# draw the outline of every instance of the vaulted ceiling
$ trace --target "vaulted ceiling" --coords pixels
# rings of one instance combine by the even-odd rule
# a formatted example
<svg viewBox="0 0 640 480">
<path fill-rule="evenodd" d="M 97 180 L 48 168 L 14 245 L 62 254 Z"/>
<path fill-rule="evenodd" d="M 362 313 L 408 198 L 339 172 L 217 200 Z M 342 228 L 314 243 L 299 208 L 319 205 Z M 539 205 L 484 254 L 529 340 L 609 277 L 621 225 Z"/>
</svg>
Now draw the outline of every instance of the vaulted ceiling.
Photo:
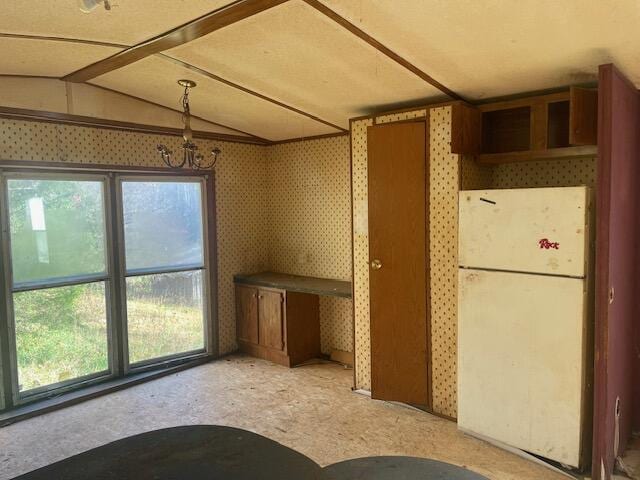
<svg viewBox="0 0 640 480">
<path fill-rule="evenodd" d="M 190 96 L 193 114 L 241 134 L 248 134 L 273 141 L 346 131 L 349 118 L 385 108 L 458 98 L 474 101 L 517 93 L 595 81 L 598 64 L 614 62 L 640 86 L 640 3 L 636 0 L 478 0 L 111 0 L 111 11 L 99 7 L 87 14 L 80 11 L 77 0 L 7 1 L 0 3 L 0 75 L 53 77 L 92 85 L 176 109 L 182 92 L 176 80 L 187 77 L 199 83 Z"/>
</svg>

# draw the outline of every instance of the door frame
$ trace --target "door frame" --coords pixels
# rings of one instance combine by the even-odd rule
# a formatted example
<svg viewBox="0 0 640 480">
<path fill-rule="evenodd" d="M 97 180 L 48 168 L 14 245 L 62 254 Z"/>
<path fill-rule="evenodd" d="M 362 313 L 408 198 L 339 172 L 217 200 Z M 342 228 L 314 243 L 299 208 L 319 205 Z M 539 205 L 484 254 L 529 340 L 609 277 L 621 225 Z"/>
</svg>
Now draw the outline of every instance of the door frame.
<svg viewBox="0 0 640 480">
<path fill-rule="evenodd" d="M 623 453 L 635 419 L 637 428 L 640 418 L 640 390 L 637 383 L 638 360 L 634 350 L 640 347 L 640 331 L 635 294 L 628 286 L 638 286 L 640 269 L 627 267 L 638 263 L 639 257 L 636 246 L 640 237 L 640 170 L 640 141 L 637 130 L 640 120 L 640 92 L 613 64 L 599 66 L 598 103 L 598 136 L 596 242 L 594 362 L 594 382 L 592 476 L 594 480 L 608 480 L 613 472 L 617 456 Z M 614 178 L 628 180 L 623 184 L 613 184 Z"/>
</svg>

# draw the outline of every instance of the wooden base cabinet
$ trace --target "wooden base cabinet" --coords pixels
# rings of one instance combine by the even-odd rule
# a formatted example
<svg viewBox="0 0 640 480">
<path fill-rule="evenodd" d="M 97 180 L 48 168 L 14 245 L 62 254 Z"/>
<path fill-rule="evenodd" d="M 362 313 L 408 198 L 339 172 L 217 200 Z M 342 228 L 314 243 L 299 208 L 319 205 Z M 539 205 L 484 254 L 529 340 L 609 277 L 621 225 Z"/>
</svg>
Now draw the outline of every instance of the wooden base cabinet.
<svg viewBox="0 0 640 480">
<path fill-rule="evenodd" d="M 237 337 L 240 351 L 256 357 L 263 358 L 285 366 L 292 367 L 320 355 L 319 299 L 317 295 L 241 284 L 235 284 Z"/>
</svg>

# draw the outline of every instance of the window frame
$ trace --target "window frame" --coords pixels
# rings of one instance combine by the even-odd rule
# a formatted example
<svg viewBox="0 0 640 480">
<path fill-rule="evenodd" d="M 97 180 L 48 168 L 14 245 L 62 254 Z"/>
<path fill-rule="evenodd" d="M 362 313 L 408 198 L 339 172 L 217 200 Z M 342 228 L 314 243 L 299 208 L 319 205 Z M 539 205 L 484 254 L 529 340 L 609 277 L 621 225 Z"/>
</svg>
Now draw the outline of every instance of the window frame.
<svg viewBox="0 0 640 480">
<path fill-rule="evenodd" d="M 0 224 L 1 228 L 0 253 L 0 412 L 8 412 L 31 403 L 48 399 L 98 384 L 135 376 L 143 372 L 160 371 L 199 361 L 205 361 L 218 357 L 217 278 L 217 266 L 215 206 L 215 173 L 211 170 L 197 171 L 160 169 L 148 167 L 128 167 L 113 165 L 66 164 L 28 161 L 0 161 Z M 200 182 L 204 263 L 197 270 L 202 271 L 203 287 L 203 327 L 204 349 L 170 355 L 130 365 L 126 353 L 126 278 L 133 275 L 125 275 L 124 226 L 122 222 L 122 209 L 123 205 L 121 187 L 123 181 L 185 181 Z M 9 221 L 8 178 L 43 178 L 65 180 L 99 179 L 103 184 L 106 274 L 67 277 L 55 284 L 21 285 L 19 289 L 13 289 Z M 69 285 L 103 282 L 105 286 L 109 370 L 27 390 L 19 393 L 13 296 L 16 291 L 27 291 Z M 153 273 L 136 272 L 136 276 Z"/>
<path fill-rule="evenodd" d="M 160 176 L 123 174 L 117 175 L 115 179 L 118 202 L 116 214 L 118 228 L 117 239 L 122 251 L 119 259 L 121 275 L 120 279 L 120 288 L 123 295 L 120 312 L 123 328 L 122 346 L 124 357 L 124 370 L 125 374 L 132 372 L 144 372 L 161 365 L 170 364 L 178 359 L 194 360 L 211 354 L 212 344 L 208 327 L 211 323 L 212 314 L 210 305 L 211 294 L 209 268 L 209 234 L 206 180 L 201 177 L 193 176 L 173 176 L 169 174 Z M 202 229 L 203 263 L 197 266 L 189 265 L 178 267 L 168 267 L 135 269 L 128 273 L 126 266 L 126 251 L 124 225 L 124 219 L 123 182 L 162 182 L 173 183 L 178 182 L 200 183 Z M 167 355 L 132 363 L 129 358 L 128 337 L 128 319 L 126 291 L 126 282 L 127 278 L 168 273 L 189 272 L 198 271 L 202 272 L 203 284 L 203 334 L 204 348 L 195 350 Z"/>
<path fill-rule="evenodd" d="M 3 171 L 0 176 L 2 199 L 2 252 L 4 269 L 3 274 L 5 280 L 4 315 L 6 322 L 5 326 L 8 335 L 9 371 L 4 370 L 2 374 L 9 377 L 11 384 L 11 400 L 14 405 L 19 405 L 48 396 L 53 392 L 65 392 L 77 385 L 90 385 L 98 381 L 112 379 L 114 370 L 113 339 L 113 320 L 110 305 L 113 287 L 113 277 L 110 244 L 112 224 L 109 213 L 110 192 L 108 186 L 108 175 L 89 173 L 70 174 L 63 172 L 39 172 Z M 9 220 L 9 193 L 8 182 L 13 179 L 45 180 L 54 181 L 93 181 L 102 183 L 102 191 L 105 247 L 105 273 L 81 275 L 53 278 L 49 281 L 21 282 L 18 287 L 13 287 L 13 261 L 11 251 L 11 236 Z M 85 285 L 91 283 L 103 283 L 105 288 L 105 306 L 107 337 L 107 351 L 108 367 L 106 371 L 96 372 L 23 391 L 19 390 L 19 375 L 17 359 L 16 330 L 14 304 L 14 295 L 18 293 L 69 286 Z"/>
</svg>

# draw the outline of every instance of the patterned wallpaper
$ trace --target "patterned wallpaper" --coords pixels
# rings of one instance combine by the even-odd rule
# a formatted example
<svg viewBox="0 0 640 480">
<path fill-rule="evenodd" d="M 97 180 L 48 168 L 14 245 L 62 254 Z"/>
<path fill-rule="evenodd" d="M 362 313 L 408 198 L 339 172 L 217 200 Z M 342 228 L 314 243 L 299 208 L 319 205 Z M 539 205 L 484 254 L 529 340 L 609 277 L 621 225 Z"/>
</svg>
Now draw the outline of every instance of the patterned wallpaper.
<svg viewBox="0 0 640 480">
<path fill-rule="evenodd" d="M 479 165 L 472 156 L 468 156 L 462 155 L 460 163 L 460 189 L 463 190 L 484 189 L 488 189 L 492 186 L 494 166 Z"/>
<path fill-rule="evenodd" d="M 430 197 L 429 221 L 430 225 L 430 277 L 431 323 L 432 391 L 432 407 L 434 411 L 452 417 L 457 417 L 457 352 L 458 226 L 459 156 L 450 152 L 452 107 L 431 108 L 429 125 Z"/>
<path fill-rule="evenodd" d="M 596 167 L 597 157 L 569 158 L 510 163 L 488 166 L 480 165 L 471 158 L 463 158 L 461 164 L 461 189 L 531 188 L 542 187 L 576 186 L 585 185 L 595 189 L 596 183 Z"/>
<path fill-rule="evenodd" d="M 259 173 L 266 171 L 266 159 L 264 147 L 247 145 L 229 144 L 233 147 L 221 146 L 223 154 L 216 168 L 216 194 L 218 253 L 218 310 L 220 355 L 236 351 L 235 292 L 233 281 L 233 276 L 238 273 L 253 273 L 269 269 L 267 242 L 267 178 Z"/>
<path fill-rule="evenodd" d="M 367 127 L 373 125 L 373 120 L 367 119 L 351 122 L 352 171 L 353 253 L 354 328 L 355 344 L 355 387 L 360 389 L 371 390 L 371 374 L 370 370 L 371 360 L 370 350 L 369 269 L 368 219 L 367 134 Z"/>
<path fill-rule="evenodd" d="M 268 231 L 269 264 L 272 270 L 294 274 L 346 280 L 351 281 L 351 221 L 349 136 L 339 136 L 300 142 L 288 143 L 267 147 Z M 351 352 L 353 348 L 352 300 L 330 297 L 320 297 L 321 345 L 322 353 L 329 354 L 333 348 Z"/>
<path fill-rule="evenodd" d="M 349 158 L 349 141 L 347 136 L 266 147 L 200 139 L 197 143 L 205 150 L 217 145 L 224 150 L 216 168 L 219 348 L 221 354 L 235 351 L 236 346 L 233 274 L 273 270 L 349 280 L 351 267 L 350 245 Z M 36 122 L 0 119 L 0 159 L 163 167 L 155 150 L 157 143 L 164 143 L 176 152 L 179 148 L 180 137 Z M 352 351 L 351 300 L 329 298 L 320 300 L 323 351 L 329 353 L 332 347 Z"/>
<path fill-rule="evenodd" d="M 504 164 L 493 167 L 491 182 L 491 188 L 526 188 L 586 185 L 595 189 L 596 184 L 596 175 L 597 157 L 589 157 L 587 158 L 571 158 L 556 160 L 546 160 L 518 163 Z"/>
</svg>

